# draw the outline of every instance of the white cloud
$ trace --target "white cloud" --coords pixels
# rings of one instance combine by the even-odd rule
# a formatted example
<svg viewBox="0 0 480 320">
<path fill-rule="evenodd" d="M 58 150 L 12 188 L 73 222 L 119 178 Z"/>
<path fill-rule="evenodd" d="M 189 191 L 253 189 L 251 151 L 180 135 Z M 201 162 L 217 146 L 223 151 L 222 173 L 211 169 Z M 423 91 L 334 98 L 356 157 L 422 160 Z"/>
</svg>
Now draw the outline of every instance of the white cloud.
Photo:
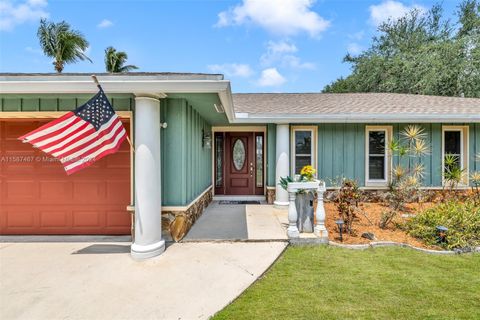
<svg viewBox="0 0 480 320">
<path fill-rule="evenodd" d="M 25 51 L 30 52 L 28 53 L 43 55 L 43 51 L 42 50 L 38 48 L 35 48 L 28 46 L 26 48 L 25 46 Z"/>
<path fill-rule="evenodd" d="M 113 22 L 107 19 L 103 19 L 97 26 L 99 28 L 107 28 L 113 26 Z"/>
<path fill-rule="evenodd" d="M 49 13 L 44 9 L 48 4 L 46 0 L 30 0 L 24 1 L 20 3 L 7 0 L 0 0 L 0 30 L 5 31 L 9 31 L 13 30 L 16 26 L 22 24 L 26 22 L 38 21 L 42 18 L 49 18 Z"/>
<path fill-rule="evenodd" d="M 298 69 L 315 69 L 315 64 L 308 62 L 302 62 L 300 58 L 294 54 L 299 50 L 293 43 L 283 40 L 278 42 L 272 41 L 267 42 L 267 51 L 260 58 L 260 62 L 263 66 L 267 67 L 277 63 L 284 67 L 288 67 Z"/>
<path fill-rule="evenodd" d="M 348 53 L 355 55 L 359 54 L 360 53 L 364 50 L 362 46 L 357 43 L 353 42 L 347 45 L 347 49 Z"/>
<path fill-rule="evenodd" d="M 226 63 L 224 64 L 216 64 L 207 66 L 210 71 L 212 72 L 216 72 L 224 74 L 229 77 L 243 77 L 245 78 L 250 76 L 254 73 L 250 66 L 248 64 Z"/>
<path fill-rule="evenodd" d="M 262 71 L 260 79 L 257 82 L 259 86 L 279 86 L 283 84 L 287 81 L 277 70 L 276 68 L 269 68 Z"/>
<path fill-rule="evenodd" d="M 233 25 L 240 25 L 250 23 L 261 27 L 272 33 L 287 36 L 298 34 L 300 32 L 306 32 L 313 37 L 317 36 L 329 27 L 330 23 L 318 14 L 310 9 L 316 0 L 285 0 L 281 1 L 275 0 L 243 0 L 242 3 L 226 11 L 220 12 L 218 15 L 217 27 L 223 27 Z"/>
<path fill-rule="evenodd" d="M 355 40 L 359 41 L 357 40 L 362 40 L 364 37 L 365 36 L 365 32 L 362 30 L 355 33 L 351 34 L 350 34 L 347 36 L 351 39 Z"/>
<path fill-rule="evenodd" d="M 372 5 L 369 7 L 370 15 L 370 23 L 376 26 L 378 26 L 389 19 L 396 20 L 402 17 L 414 8 L 422 12 L 426 12 L 426 8 L 422 6 L 414 4 L 415 5 L 407 6 L 400 2 L 392 0 L 387 0 L 377 5 Z"/>
</svg>

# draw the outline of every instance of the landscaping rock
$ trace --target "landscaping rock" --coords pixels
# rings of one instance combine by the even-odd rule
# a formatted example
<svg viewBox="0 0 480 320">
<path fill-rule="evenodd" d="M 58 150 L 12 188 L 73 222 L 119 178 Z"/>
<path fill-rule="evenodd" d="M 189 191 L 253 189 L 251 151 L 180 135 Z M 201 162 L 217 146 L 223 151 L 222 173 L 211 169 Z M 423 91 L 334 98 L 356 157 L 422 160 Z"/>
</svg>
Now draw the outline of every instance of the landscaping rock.
<svg viewBox="0 0 480 320">
<path fill-rule="evenodd" d="M 361 237 L 364 238 L 371 240 L 376 240 L 376 238 L 374 234 L 370 232 L 365 232 L 363 233 L 362 233 Z"/>
</svg>

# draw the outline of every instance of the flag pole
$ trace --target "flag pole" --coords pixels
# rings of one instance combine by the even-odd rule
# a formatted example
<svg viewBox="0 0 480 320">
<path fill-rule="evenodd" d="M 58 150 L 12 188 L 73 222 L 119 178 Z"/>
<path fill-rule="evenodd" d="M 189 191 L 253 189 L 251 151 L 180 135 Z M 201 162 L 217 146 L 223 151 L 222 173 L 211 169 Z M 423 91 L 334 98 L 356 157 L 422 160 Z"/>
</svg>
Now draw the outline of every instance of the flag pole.
<svg viewBox="0 0 480 320">
<path fill-rule="evenodd" d="M 103 91 L 103 90 L 96 76 L 97 75 L 92 74 L 91 76 L 93 80 L 99 89 Z M 128 134 L 127 133 L 126 138 L 133 152 L 135 152 L 135 149 L 130 139 Z"/>
</svg>

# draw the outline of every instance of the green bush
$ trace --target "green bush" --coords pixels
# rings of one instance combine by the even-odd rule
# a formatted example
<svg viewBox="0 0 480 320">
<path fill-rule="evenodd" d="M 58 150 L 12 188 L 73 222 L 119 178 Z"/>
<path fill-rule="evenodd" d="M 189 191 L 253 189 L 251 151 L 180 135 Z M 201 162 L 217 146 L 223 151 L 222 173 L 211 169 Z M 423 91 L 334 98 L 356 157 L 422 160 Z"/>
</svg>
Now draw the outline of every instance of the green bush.
<svg viewBox="0 0 480 320">
<path fill-rule="evenodd" d="M 422 240 L 427 244 L 433 245 L 437 244 L 447 249 L 460 249 L 471 248 L 480 246 L 480 206 L 476 205 L 473 200 L 468 200 L 464 202 L 451 201 L 437 205 L 420 213 L 405 224 L 406 231 L 411 235 Z M 447 227 L 448 231 L 446 237 L 447 243 L 437 243 L 437 234 L 436 227 L 441 225 Z"/>
</svg>

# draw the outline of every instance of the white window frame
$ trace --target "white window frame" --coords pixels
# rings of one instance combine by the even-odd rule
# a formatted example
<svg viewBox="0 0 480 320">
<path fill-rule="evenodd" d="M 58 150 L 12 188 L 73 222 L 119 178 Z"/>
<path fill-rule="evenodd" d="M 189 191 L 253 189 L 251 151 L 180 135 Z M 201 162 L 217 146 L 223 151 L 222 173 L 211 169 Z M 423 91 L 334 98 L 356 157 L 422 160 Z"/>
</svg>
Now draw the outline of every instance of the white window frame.
<svg viewBox="0 0 480 320">
<path fill-rule="evenodd" d="M 317 126 L 291 126 L 291 141 L 290 145 L 291 145 L 290 151 L 291 157 L 291 176 L 293 177 L 295 174 L 295 169 L 296 165 L 295 160 L 296 160 L 295 145 L 295 133 L 298 131 L 310 131 L 312 139 L 311 144 L 311 155 L 312 161 L 311 165 L 318 173 L 317 166 L 317 140 L 318 142 L 317 135 Z"/>
<path fill-rule="evenodd" d="M 375 187 L 387 187 L 391 179 L 390 180 L 390 175 L 392 163 L 392 158 L 390 153 L 388 150 L 388 146 L 392 138 L 392 133 L 393 131 L 392 126 L 366 126 L 365 133 L 365 185 Z M 385 147 L 384 170 L 384 175 L 385 179 L 369 179 L 369 155 L 370 157 L 369 148 L 369 133 L 373 131 L 385 131 Z"/>
<path fill-rule="evenodd" d="M 459 186 L 468 186 L 469 182 L 469 136 L 469 126 L 442 126 L 442 151 L 441 155 L 442 159 L 442 165 L 441 169 L 442 179 L 442 185 L 445 185 L 444 173 L 445 161 L 445 132 L 460 132 L 460 138 L 461 142 L 460 149 L 460 161 L 461 169 L 465 170 L 463 179 L 459 184 Z"/>
</svg>

